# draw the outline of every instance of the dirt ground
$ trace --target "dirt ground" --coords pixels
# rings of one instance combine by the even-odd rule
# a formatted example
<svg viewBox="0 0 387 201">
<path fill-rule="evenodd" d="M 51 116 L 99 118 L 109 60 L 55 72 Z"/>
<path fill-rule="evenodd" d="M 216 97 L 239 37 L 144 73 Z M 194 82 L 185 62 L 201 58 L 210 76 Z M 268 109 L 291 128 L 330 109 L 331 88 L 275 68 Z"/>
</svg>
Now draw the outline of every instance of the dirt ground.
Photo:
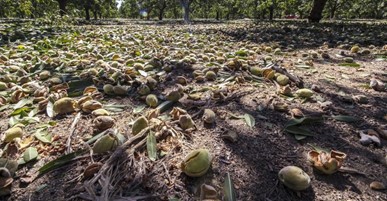
<svg viewBox="0 0 387 201">
<path fill-rule="evenodd" d="M 161 75 L 162 79 L 154 92 L 161 96 L 175 86 L 177 76 L 184 76 L 187 80 L 185 96 L 173 106 L 187 110 L 198 128 L 190 132 L 182 131 L 185 137 L 169 141 L 163 140 L 157 143 L 170 146 L 168 154 L 154 162 L 147 157 L 146 147 L 140 148 L 135 155 L 133 169 L 115 168 L 120 175 L 135 175 L 141 178 L 137 183 L 129 177 L 121 183 L 117 194 L 124 197 L 155 195 L 143 200 L 199 200 L 201 183 L 212 185 L 219 192 L 218 199 L 222 199 L 225 174 L 229 173 L 233 181 L 238 200 L 284 201 L 289 200 L 319 200 L 368 201 L 387 200 L 387 190 L 378 191 L 370 189 L 370 182 L 377 181 L 387 183 L 387 158 L 386 139 L 380 136 L 381 145 L 361 145 L 359 132 L 366 129 L 387 129 L 387 91 L 377 91 L 368 86 L 372 77 L 387 84 L 386 36 L 386 24 L 330 23 L 319 25 L 310 25 L 299 22 L 252 23 L 247 21 L 238 23 L 200 24 L 185 25 L 152 23 L 98 26 L 81 26 L 74 28 L 82 31 L 72 40 L 90 43 L 95 47 L 99 44 L 107 45 L 101 39 L 112 41 L 114 45 L 102 50 L 100 54 L 119 54 L 121 58 L 131 54 L 133 48 L 151 49 L 151 56 L 164 53 L 165 58 L 179 59 L 179 54 L 185 51 L 197 61 Z M 91 156 L 87 153 L 59 168 L 38 177 L 38 169 L 48 162 L 64 154 L 71 125 L 76 113 L 54 118 L 58 125 L 48 128 L 56 141 L 44 147 L 49 151 L 41 151 L 41 159 L 20 166 L 14 178 L 11 194 L 0 200 L 86 200 L 84 185 L 88 180 L 81 175 L 91 161 L 105 163 L 113 152 Z M 298 98 L 284 96 L 278 93 L 279 86 L 269 79 L 249 79 L 250 72 L 243 68 L 239 70 L 229 70 L 226 63 L 234 58 L 227 58 L 226 62 L 219 64 L 218 79 L 214 81 L 197 82 L 193 74 L 195 70 L 209 68 L 211 61 L 203 60 L 203 55 L 210 57 L 220 52 L 229 55 L 241 49 L 252 52 L 246 58 L 246 65 L 264 67 L 263 61 L 273 60 L 291 74 L 301 78 L 305 87 L 315 91 L 311 99 L 305 101 Z M 147 106 L 141 113 L 134 113 L 133 108 L 144 103 L 144 99 L 137 96 L 108 96 L 102 93 L 105 97 L 100 101 L 105 105 L 110 104 L 127 105 L 124 111 L 112 114 L 115 128 L 128 139 L 132 138 L 130 122 L 152 109 Z M 343 152 L 348 155 L 342 166 L 355 170 L 326 175 L 315 170 L 307 160 L 307 154 L 315 146 Z M 199 148 L 207 148 L 213 156 L 211 168 L 203 177 L 189 178 L 179 168 L 179 164 L 190 151 Z M 294 192 L 283 185 L 278 179 L 278 172 L 284 167 L 290 165 L 301 167 L 311 178 L 311 186 L 304 191 Z M 299 108 L 305 116 L 324 117 L 324 121 L 306 126 L 314 135 L 297 141 L 294 135 L 285 131 L 285 124 L 293 118 L 290 109 Z M 73 150 L 88 148 L 84 141 L 93 135 L 93 117 L 88 114 L 82 114 L 74 132 L 71 146 Z M 196 94 L 199 89 L 223 86 L 226 100 L 213 99 L 211 89 L 199 91 L 201 100 L 188 99 L 188 94 Z M 216 122 L 212 125 L 204 125 L 201 108 L 210 108 L 216 113 Z M 140 46 L 129 39 L 137 34 L 141 34 L 150 41 L 156 36 L 164 38 L 159 44 L 142 42 Z M 9 116 L 12 110 L 1 111 L 0 132 L 8 129 Z M 354 122 L 344 122 L 333 119 L 331 115 L 345 115 L 359 118 Z M 255 126 L 249 127 L 243 118 L 232 118 L 247 113 L 255 118 Z M 359 67 L 341 66 L 343 57 L 352 57 Z M 237 141 L 226 140 L 223 135 L 232 130 L 237 134 Z M 370 53 L 351 53 L 350 48 L 356 44 Z M 10 48 L 26 43 L 29 39 L 1 46 Z M 52 119 L 43 113 L 37 115 L 42 123 Z M 352 97 L 362 95 L 367 99 L 367 103 L 360 103 Z M 272 105 L 285 103 L 289 109 L 282 111 Z M 299 88 L 292 81 L 289 85 L 293 93 Z M 49 36 L 53 39 L 70 33 L 65 32 Z M 235 79 L 222 86 L 231 75 L 242 79 Z M 54 50 L 59 51 L 71 48 L 55 46 Z M 27 125 L 26 131 L 33 130 L 33 125 Z M 271 52 L 265 51 L 266 46 L 274 48 Z M 275 48 L 280 48 L 281 54 L 275 54 Z M 323 58 L 321 54 L 328 54 L 330 58 Z M 171 123 L 179 132 L 179 125 Z M 119 198 L 115 200 L 137 200 Z M 96 60 L 91 60 L 91 67 Z M 102 190 L 97 188 L 94 192 Z"/>
</svg>

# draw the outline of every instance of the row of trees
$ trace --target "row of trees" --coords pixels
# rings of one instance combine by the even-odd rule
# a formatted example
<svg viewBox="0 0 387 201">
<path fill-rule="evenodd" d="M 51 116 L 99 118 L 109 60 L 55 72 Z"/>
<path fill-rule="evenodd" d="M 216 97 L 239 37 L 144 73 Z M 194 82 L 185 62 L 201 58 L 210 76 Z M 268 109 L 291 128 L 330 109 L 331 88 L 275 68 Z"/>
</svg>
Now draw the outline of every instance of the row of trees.
<svg viewBox="0 0 387 201">
<path fill-rule="evenodd" d="M 189 21 L 191 17 L 198 18 L 235 19 L 245 18 L 264 19 L 282 18 L 291 14 L 299 16 L 301 18 L 307 18 L 313 22 L 318 22 L 322 17 L 331 18 L 383 18 L 387 17 L 386 11 L 387 7 L 385 0 L 353 0 L 349 1 L 343 0 L 0 0 L 0 17 L 20 17 L 24 18 L 28 17 L 33 18 L 41 17 L 50 13 L 68 14 L 72 16 L 84 16 L 87 20 L 91 19 L 91 13 L 95 19 L 113 17 L 142 18 L 152 19 L 157 18 L 161 21 L 164 17 L 177 19 L 183 16 L 184 20 Z M 117 6 L 119 2 L 121 6 Z"/>
</svg>

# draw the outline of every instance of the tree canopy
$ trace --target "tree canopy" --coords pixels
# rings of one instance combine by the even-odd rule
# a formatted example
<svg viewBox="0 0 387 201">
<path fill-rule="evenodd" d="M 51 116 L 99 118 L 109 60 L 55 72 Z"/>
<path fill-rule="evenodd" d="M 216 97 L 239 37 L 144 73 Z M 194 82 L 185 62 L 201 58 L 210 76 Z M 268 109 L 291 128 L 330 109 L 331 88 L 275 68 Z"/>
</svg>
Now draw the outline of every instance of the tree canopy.
<svg viewBox="0 0 387 201">
<path fill-rule="evenodd" d="M 247 18 L 256 19 L 293 18 L 295 17 L 304 19 L 308 18 L 311 22 L 318 22 L 321 18 L 332 19 L 372 18 L 379 19 L 387 16 L 386 11 L 387 4 L 382 0 L 356 0 L 352 1 L 336 0 L 315 0 L 313 1 L 303 0 L 226 0 L 222 1 L 218 0 L 0 0 L 0 17 L 37 18 L 52 14 L 68 15 L 74 17 L 84 17 L 86 20 L 102 18 L 112 18 L 116 17 L 129 18 L 158 19 L 170 18 L 177 19 L 182 18 L 186 21 L 201 18 L 206 19 L 210 18 L 219 20 L 222 19 L 236 19 Z"/>
</svg>

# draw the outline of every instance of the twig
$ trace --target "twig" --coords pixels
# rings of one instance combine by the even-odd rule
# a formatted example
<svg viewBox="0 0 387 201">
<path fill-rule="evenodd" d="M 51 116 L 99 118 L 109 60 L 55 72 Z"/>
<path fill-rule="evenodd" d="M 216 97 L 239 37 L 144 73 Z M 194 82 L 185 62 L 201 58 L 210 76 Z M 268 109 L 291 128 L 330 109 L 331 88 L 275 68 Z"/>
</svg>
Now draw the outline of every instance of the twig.
<svg viewBox="0 0 387 201">
<path fill-rule="evenodd" d="M 75 129 L 78 122 L 80 118 L 81 114 L 82 113 L 78 112 L 73 121 L 70 128 L 70 132 L 66 142 L 66 148 L 67 146 L 66 153 L 67 154 L 68 154 L 72 152 L 71 143 L 72 137 L 75 132 Z"/>
<path fill-rule="evenodd" d="M 275 71 L 285 75 L 288 77 L 289 77 L 289 79 L 295 83 L 297 87 L 302 88 L 303 88 L 303 84 L 304 84 L 302 80 L 298 77 L 289 73 L 285 68 L 281 67 L 276 64 L 272 64 L 274 65 L 270 65 L 268 68 L 275 70 Z"/>
</svg>

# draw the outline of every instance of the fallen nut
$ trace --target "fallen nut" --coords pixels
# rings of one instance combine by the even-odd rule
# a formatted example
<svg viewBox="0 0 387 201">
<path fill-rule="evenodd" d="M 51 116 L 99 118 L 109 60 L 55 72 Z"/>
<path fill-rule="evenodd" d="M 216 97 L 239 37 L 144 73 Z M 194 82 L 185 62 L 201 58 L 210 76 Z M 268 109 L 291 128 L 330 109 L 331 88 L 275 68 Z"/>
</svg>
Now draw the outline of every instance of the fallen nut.
<svg viewBox="0 0 387 201">
<path fill-rule="evenodd" d="M 185 115 L 181 115 L 179 118 L 179 123 L 180 127 L 184 130 L 195 127 L 195 125 L 191 117 L 189 117 L 191 116 L 187 114 Z"/>
<path fill-rule="evenodd" d="M 114 119 L 108 116 L 97 116 L 93 121 L 93 126 L 95 130 L 95 131 L 100 132 L 108 129 L 112 127 L 113 127 L 114 123 Z"/>
<path fill-rule="evenodd" d="M 286 166 L 279 171 L 278 175 L 279 179 L 284 185 L 293 190 L 298 191 L 304 190 L 308 188 L 310 186 L 310 182 L 311 180 L 308 174 L 305 173 L 301 168 L 294 166 Z"/>
<path fill-rule="evenodd" d="M 158 100 L 156 96 L 157 95 L 152 94 L 148 94 L 150 95 L 147 95 L 146 100 L 147 105 L 149 105 L 151 107 L 156 107 L 158 104 Z"/>
<path fill-rule="evenodd" d="M 191 152 L 186 156 L 181 164 L 181 168 L 184 173 L 191 177 L 198 177 L 203 176 L 207 172 L 211 165 L 212 158 L 208 150 L 206 149 L 198 149 Z"/>
<path fill-rule="evenodd" d="M 10 142 L 14 139 L 17 138 L 21 138 L 23 136 L 23 132 L 22 128 L 16 126 L 16 127 L 9 128 L 9 129 L 4 132 L 4 141 L 6 142 Z"/>
<path fill-rule="evenodd" d="M 132 134 L 135 135 L 141 132 L 144 128 L 148 127 L 148 120 L 143 116 L 140 117 L 136 120 L 135 121 L 132 128 Z"/>
<path fill-rule="evenodd" d="M 374 181 L 370 183 L 370 188 L 374 190 L 385 190 L 386 188 L 386 187 L 382 182 Z"/>
<path fill-rule="evenodd" d="M 53 110 L 55 113 L 57 115 L 69 113 L 75 112 L 78 107 L 78 105 L 76 101 L 71 98 L 67 97 L 57 100 L 54 104 L 53 109 Z"/>
<path fill-rule="evenodd" d="M 205 108 L 204 113 L 202 118 L 205 123 L 210 124 L 214 123 L 216 119 L 216 116 L 214 112 L 210 109 L 206 109 Z"/>
<path fill-rule="evenodd" d="M 216 200 L 217 198 L 217 194 L 218 194 L 215 188 L 212 186 L 206 184 L 202 184 L 200 190 L 201 188 L 200 195 L 200 200 Z"/>
<path fill-rule="evenodd" d="M 94 153 L 103 153 L 109 151 L 113 149 L 118 145 L 118 141 L 117 137 L 114 136 L 114 134 L 110 134 L 110 133 L 106 135 L 97 140 L 94 145 L 92 149 Z"/>
</svg>

